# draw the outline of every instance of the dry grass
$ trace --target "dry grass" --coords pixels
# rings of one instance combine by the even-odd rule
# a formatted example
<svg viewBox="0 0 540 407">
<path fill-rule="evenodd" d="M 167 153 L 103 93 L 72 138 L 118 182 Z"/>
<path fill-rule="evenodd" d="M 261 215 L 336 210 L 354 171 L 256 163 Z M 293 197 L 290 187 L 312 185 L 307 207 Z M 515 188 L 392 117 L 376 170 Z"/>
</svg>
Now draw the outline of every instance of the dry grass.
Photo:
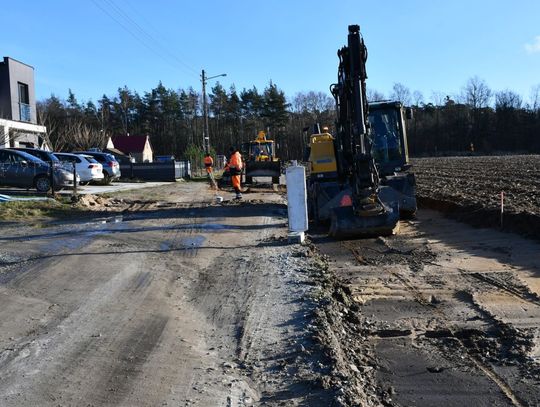
<svg viewBox="0 0 540 407">
<path fill-rule="evenodd" d="M 81 211 L 74 207 L 67 201 L 62 201 L 48 200 L 46 201 L 16 201 L 0 203 L 0 221 L 15 221 L 38 220 L 43 220 L 55 218 L 62 218 L 72 216 Z"/>
</svg>

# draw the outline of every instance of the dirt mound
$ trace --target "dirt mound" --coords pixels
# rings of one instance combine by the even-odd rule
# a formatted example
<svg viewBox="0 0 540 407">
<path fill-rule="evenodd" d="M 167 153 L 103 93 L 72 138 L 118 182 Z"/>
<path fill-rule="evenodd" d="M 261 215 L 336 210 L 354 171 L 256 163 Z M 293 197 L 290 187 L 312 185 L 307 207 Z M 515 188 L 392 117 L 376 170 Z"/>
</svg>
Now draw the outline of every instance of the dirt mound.
<svg viewBox="0 0 540 407">
<path fill-rule="evenodd" d="M 80 206 L 86 208 L 97 208 L 101 209 L 104 207 L 108 207 L 112 205 L 113 200 L 97 195 L 81 195 L 77 203 Z M 117 200 L 114 200 L 116 204 Z"/>
<path fill-rule="evenodd" d="M 312 253 L 314 266 L 313 279 L 322 287 L 316 300 L 319 304 L 316 314 L 316 338 L 328 360 L 327 364 L 330 369 L 324 380 L 323 386 L 333 389 L 337 406 L 380 406 L 382 401 L 388 397 L 377 385 L 374 374 L 377 367 L 377 362 L 370 346 L 366 346 L 366 337 L 363 332 L 359 317 L 359 306 L 352 298 L 350 290 L 345 285 L 341 284 L 334 274 L 329 270 L 328 258 L 312 248 Z"/>
</svg>

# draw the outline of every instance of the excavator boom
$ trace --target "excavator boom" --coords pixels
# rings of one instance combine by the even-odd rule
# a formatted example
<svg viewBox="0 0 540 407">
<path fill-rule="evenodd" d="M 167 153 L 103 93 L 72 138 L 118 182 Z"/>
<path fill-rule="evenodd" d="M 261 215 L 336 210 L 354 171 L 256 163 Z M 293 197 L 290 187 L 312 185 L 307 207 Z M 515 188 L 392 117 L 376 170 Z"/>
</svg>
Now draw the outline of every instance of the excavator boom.
<svg viewBox="0 0 540 407">
<path fill-rule="evenodd" d="M 348 199 L 341 198 L 338 206 L 332 209 L 330 235 L 337 237 L 351 237 L 373 235 L 390 235 L 398 222 L 399 215 L 395 209 L 388 206 L 379 199 L 379 175 L 371 152 L 372 148 L 368 120 L 368 108 L 365 81 L 367 77 L 366 69 L 367 51 L 358 25 L 350 25 L 347 45 L 338 51 L 339 64 L 338 73 L 338 81 L 331 89 L 336 102 L 337 117 L 335 142 L 339 181 L 343 186 L 343 195 L 351 194 Z"/>
</svg>

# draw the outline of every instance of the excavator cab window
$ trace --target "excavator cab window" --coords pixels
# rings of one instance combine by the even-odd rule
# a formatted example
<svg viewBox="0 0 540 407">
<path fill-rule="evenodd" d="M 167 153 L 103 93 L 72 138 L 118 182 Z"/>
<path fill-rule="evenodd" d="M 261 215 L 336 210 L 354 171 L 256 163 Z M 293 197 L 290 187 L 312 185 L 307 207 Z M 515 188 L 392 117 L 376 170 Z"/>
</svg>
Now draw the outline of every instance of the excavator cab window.
<svg viewBox="0 0 540 407">
<path fill-rule="evenodd" d="M 378 109 L 376 110 L 370 110 L 368 118 L 371 126 L 372 148 L 372 154 L 377 164 L 382 165 L 393 163 L 401 162 L 403 158 L 403 152 L 402 143 L 400 135 L 400 124 L 396 110 L 391 109 Z"/>
<path fill-rule="evenodd" d="M 265 157 L 269 157 L 273 155 L 273 148 L 272 143 L 266 143 L 262 142 L 264 143 L 253 143 L 251 147 L 251 155 L 256 158 L 259 157 L 263 156 Z"/>
</svg>

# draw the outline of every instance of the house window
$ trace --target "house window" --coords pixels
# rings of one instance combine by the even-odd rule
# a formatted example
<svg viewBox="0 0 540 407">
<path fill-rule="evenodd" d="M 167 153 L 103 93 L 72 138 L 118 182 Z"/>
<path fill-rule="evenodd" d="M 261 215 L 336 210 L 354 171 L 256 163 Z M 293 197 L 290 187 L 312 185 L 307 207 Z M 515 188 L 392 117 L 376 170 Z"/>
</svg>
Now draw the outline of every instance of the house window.
<svg viewBox="0 0 540 407">
<path fill-rule="evenodd" d="M 29 104 L 29 94 L 28 85 L 23 83 L 18 82 L 19 101 L 20 103 Z"/>
<path fill-rule="evenodd" d="M 31 120 L 28 85 L 20 82 L 18 82 L 18 90 L 20 114 L 20 120 L 23 121 L 30 122 Z"/>
</svg>

